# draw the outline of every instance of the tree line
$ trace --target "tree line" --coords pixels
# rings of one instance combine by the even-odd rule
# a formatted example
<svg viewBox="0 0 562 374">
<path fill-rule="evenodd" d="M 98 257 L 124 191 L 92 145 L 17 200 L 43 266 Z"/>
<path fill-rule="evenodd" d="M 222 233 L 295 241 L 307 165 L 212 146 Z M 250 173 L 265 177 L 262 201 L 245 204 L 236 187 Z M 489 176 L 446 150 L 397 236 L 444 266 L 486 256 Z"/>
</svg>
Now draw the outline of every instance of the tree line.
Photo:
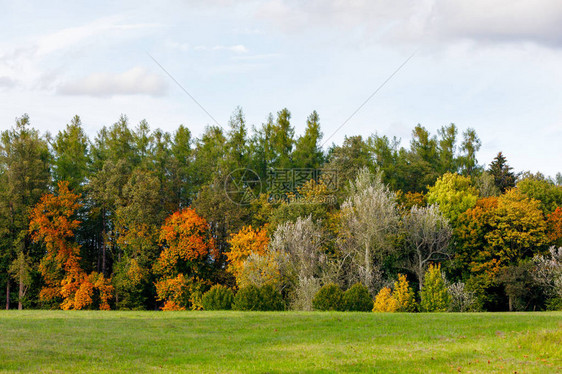
<svg viewBox="0 0 562 374">
<path fill-rule="evenodd" d="M 439 269 L 451 300 L 476 310 L 521 310 L 554 308 L 560 305 L 560 256 L 555 247 L 562 246 L 562 175 L 553 180 L 538 173 L 514 174 L 502 152 L 485 167 L 476 160 L 482 142 L 472 128 L 460 133 L 454 123 L 443 127 L 434 135 L 421 125 L 414 127 L 410 144 L 403 147 L 399 139 L 379 135 L 346 137 L 342 144 L 323 149 L 319 115 L 314 111 L 307 119 L 304 133 L 297 137 L 287 108 L 269 116 L 261 126 L 249 128 L 240 107 L 233 112 L 226 129 L 210 125 L 198 139 L 182 124 L 172 133 L 151 129 L 145 120 L 132 127 L 125 115 L 89 140 L 77 115 L 57 135 L 41 134 L 33 128 L 27 115 L 17 118 L 11 129 L 2 132 L 0 144 L 0 286 L 5 292 L 5 308 L 120 309 L 202 309 L 204 294 L 217 284 L 234 291 L 248 287 L 270 287 L 280 293 L 284 307 L 307 310 L 313 308 L 313 299 L 324 286 L 332 285 L 348 291 L 360 282 L 372 299 L 382 291 L 390 301 L 394 286 L 404 290 L 406 278 L 415 287 L 414 297 L 421 297 L 428 269 Z M 272 199 L 267 190 L 245 185 L 255 198 L 245 205 L 229 199 L 225 191 L 232 171 L 250 169 L 264 182 L 274 170 L 317 170 L 321 172 L 280 199 Z M 337 173 L 338 189 L 329 189 L 321 171 Z"/>
</svg>

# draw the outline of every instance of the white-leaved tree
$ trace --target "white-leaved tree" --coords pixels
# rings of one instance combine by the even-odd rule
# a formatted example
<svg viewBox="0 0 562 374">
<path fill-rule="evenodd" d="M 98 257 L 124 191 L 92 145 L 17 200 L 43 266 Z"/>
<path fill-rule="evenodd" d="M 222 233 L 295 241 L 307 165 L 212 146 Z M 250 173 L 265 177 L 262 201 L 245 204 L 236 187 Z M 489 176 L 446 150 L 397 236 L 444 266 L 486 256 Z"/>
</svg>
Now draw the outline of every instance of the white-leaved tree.
<svg viewBox="0 0 562 374">
<path fill-rule="evenodd" d="M 382 181 L 382 172 L 372 173 L 365 167 L 358 174 L 355 180 L 350 183 L 349 196 L 341 206 L 341 226 L 339 232 L 338 247 L 340 258 L 348 265 L 345 273 L 347 286 L 359 281 L 367 286 L 373 295 L 377 292 L 380 285 L 380 266 L 385 255 L 392 250 L 392 237 L 397 231 L 399 220 L 396 197 Z"/>
<path fill-rule="evenodd" d="M 562 248 L 557 248 L 553 246 L 549 248 L 549 256 L 537 255 L 534 258 L 535 268 L 534 277 L 537 282 L 543 287 L 547 295 L 553 298 L 562 298 Z"/>
<path fill-rule="evenodd" d="M 292 295 L 292 305 L 293 309 L 312 310 L 312 299 L 322 284 L 329 266 L 325 248 L 326 234 L 320 225 L 314 222 L 311 216 L 304 218 L 300 217 L 294 222 L 286 222 L 278 226 L 273 234 L 269 247 L 273 253 L 279 253 L 283 255 L 284 261 L 280 268 L 280 272 Z"/>
<path fill-rule="evenodd" d="M 452 230 L 447 219 L 441 213 L 436 205 L 424 207 L 413 206 L 409 212 L 403 218 L 403 230 L 405 241 L 405 246 L 403 254 L 405 263 L 405 268 L 413 272 L 418 279 L 420 291 L 423 284 L 423 278 L 429 263 L 449 258 L 451 254 L 449 245 L 452 235 Z"/>
</svg>

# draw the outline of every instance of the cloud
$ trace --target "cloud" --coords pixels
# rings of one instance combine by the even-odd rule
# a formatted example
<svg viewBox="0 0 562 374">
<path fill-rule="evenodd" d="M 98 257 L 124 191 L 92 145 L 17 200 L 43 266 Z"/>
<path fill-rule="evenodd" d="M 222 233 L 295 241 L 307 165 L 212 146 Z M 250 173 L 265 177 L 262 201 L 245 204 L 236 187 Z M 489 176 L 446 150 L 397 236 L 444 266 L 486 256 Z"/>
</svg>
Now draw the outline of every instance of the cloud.
<svg viewBox="0 0 562 374">
<path fill-rule="evenodd" d="M 154 96 L 161 96 L 165 94 L 167 90 L 167 85 L 165 80 L 159 75 L 151 73 L 140 67 L 136 67 L 120 74 L 108 73 L 95 73 L 79 80 L 61 85 L 56 92 L 66 95 L 81 95 L 103 97 L 103 96 L 126 95 L 133 95 L 140 94 Z"/>
<path fill-rule="evenodd" d="M 311 0 L 307 1 L 291 0 L 269 0 L 257 9 L 256 18 L 266 19 L 287 32 L 300 32 L 319 27 L 336 31 L 342 28 L 356 28 L 362 31 L 365 38 L 381 41 L 424 42 L 447 42 L 452 40 L 467 39 L 482 43 L 529 42 L 562 48 L 562 3 L 558 0 L 470 0 L 383 0 L 379 1 L 365 0 Z"/>
<path fill-rule="evenodd" d="M 168 41 L 165 43 L 169 48 L 178 50 L 184 52 L 188 51 L 190 49 L 190 45 L 187 43 L 181 43 L 172 41 Z"/>
<path fill-rule="evenodd" d="M 236 53 L 247 53 L 248 49 L 243 45 L 238 45 L 228 46 L 219 45 L 211 47 L 205 46 L 197 46 L 194 48 L 195 50 L 212 51 L 228 51 Z"/>
<path fill-rule="evenodd" d="M 1 76 L 0 79 L 0 88 L 11 88 L 15 86 L 15 82 L 14 80 L 10 78 L 5 76 Z"/>
</svg>

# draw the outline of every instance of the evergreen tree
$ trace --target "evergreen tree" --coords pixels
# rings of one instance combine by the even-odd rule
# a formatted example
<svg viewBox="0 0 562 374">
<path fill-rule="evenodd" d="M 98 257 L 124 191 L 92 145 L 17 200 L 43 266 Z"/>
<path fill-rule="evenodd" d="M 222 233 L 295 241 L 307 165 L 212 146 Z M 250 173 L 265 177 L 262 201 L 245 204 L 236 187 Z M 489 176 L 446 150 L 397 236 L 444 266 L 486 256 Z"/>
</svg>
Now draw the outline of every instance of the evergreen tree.
<svg viewBox="0 0 562 374">
<path fill-rule="evenodd" d="M 68 181 L 70 189 L 81 193 L 88 174 L 88 169 L 91 162 L 89 151 L 89 141 L 82 127 L 80 117 L 76 115 L 66 127 L 66 129 L 58 133 L 52 145 L 53 157 L 53 181 L 55 185 L 62 181 Z"/>
<path fill-rule="evenodd" d="M 322 138 L 322 134 L 320 130 L 319 116 L 316 111 L 314 111 L 307 119 L 307 126 L 304 135 L 298 138 L 296 142 L 293 157 L 295 167 L 300 168 L 315 169 L 320 168 L 324 161 L 324 155 L 319 143 Z"/>
<path fill-rule="evenodd" d="M 8 267 L 18 256 L 20 252 L 25 256 L 30 256 L 33 262 L 38 262 L 42 255 L 40 248 L 31 244 L 29 233 L 29 215 L 32 208 L 48 190 L 50 182 L 50 155 L 47 143 L 44 138 L 39 135 L 38 131 L 30 127 L 29 116 L 25 114 L 21 117 L 16 119 L 15 127 L 2 133 L 0 141 L 0 176 L 1 180 L 0 194 L 0 267 L 1 280 L 6 289 L 6 306 L 8 310 L 10 303 L 10 280 L 8 276 Z M 24 283 L 20 282 L 18 295 L 21 304 L 24 292 Z"/>
<path fill-rule="evenodd" d="M 495 184 L 499 189 L 502 194 L 508 189 L 514 187 L 516 182 L 517 177 L 512 171 L 512 167 L 509 166 L 506 159 L 500 151 L 490 165 L 488 172 L 494 177 Z"/>
</svg>

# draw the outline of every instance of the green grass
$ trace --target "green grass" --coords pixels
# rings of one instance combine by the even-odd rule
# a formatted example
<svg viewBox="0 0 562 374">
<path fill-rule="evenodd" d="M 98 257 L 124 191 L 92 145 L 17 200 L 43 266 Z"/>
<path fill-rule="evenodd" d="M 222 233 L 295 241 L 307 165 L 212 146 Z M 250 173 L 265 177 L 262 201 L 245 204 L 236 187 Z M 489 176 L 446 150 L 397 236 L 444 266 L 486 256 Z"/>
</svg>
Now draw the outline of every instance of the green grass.
<svg viewBox="0 0 562 374">
<path fill-rule="evenodd" d="M 464 372 L 481 373 L 551 373 L 562 372 L 562 312 L 528 313 L 434 314 L 412 314 L 268 312 L 125 312 L 1 311 L 0 316 L 0 371 L 47 372 L 201 372 L 206 373 L 355 372 L 422 373 Z"/>
</svg>

